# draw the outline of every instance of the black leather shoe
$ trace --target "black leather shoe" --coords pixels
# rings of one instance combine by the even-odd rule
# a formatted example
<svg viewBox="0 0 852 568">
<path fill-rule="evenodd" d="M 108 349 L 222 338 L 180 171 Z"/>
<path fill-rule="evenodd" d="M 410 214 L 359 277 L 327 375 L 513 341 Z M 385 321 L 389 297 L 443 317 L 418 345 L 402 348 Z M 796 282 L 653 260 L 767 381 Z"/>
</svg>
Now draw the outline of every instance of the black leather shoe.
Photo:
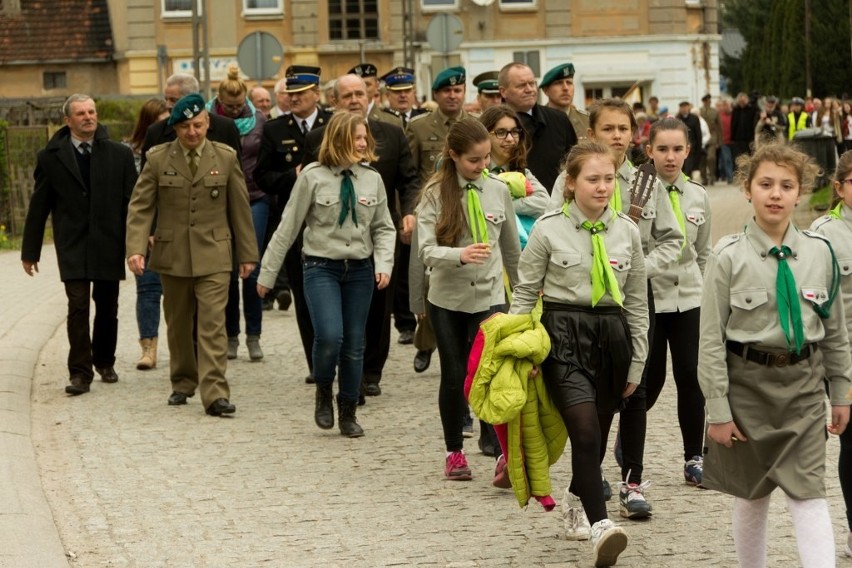
<svg viewBox="0 0 852 568">
<path fill-rule="evenodd" d="M 97 373 L 101 376 L 101 380 L 106 383 L 114 383 L 118 382 L 118 376 L 113 367 L 112 366 L 104 368 L 96 368 Z"/>
<path fill-rule="evenodd" d="M 428 369 L 430 365 L 433 350 L 418 350 L 415 356 L 413 365 L 416 373 L 421 373 Z"/>
<path fill-rule="evenodd" d="M 366 383 L 364 386 L 364 394 L 367 396 L 377 396 L 381 395 L 381 389 L 379 383 Z"/>
<path fill-rule="evenodd" d="M 316 381 L 315 380 L 314 376 L 311 374 L 309 374 L 309 375 L 305 377 L 305 383 L 308 384 L 315 384 Z"/>
<path fill-rule="evenodd" d="M 485 456 L 494 457 L 498 456 L 501 453 L 499 443 L 493 428 L 494 427 L 480 420 L 480 437 L 478 441 L 479 448 Z"/>
<path fill-rule="evenodd" d="M 70 385 L 65 386 L 65 392 L 70 395 L 75 396 L 90 392 L 90 385 L 91 379 L 87 380 L 83 377 L 77 376 L 70 377 Z"/>
<path fill-rule="evenodd" d="M 227 400 L 229 399 L 221 398 L 216 400 L 207 407 L 206 412 L 208 415 L 215 416 L 220 416 L 224 414 L 233 414 L 237 408 L 232 404 Z"/>
<path fill-rule="evenodd" d="M 413 344 L 414 340 L 414 332 L 410 330 L 403 330 L 399 332 L 398 344 L 406 345 Z"/>
<path fill-rule="evenodd" d="M 187 394 L 175 391 L 170 395 L 168 401 L 168 405 L 183 405 L 187 404 L 187 399 L 193 396 L 192 394 Z"/>
</svg>

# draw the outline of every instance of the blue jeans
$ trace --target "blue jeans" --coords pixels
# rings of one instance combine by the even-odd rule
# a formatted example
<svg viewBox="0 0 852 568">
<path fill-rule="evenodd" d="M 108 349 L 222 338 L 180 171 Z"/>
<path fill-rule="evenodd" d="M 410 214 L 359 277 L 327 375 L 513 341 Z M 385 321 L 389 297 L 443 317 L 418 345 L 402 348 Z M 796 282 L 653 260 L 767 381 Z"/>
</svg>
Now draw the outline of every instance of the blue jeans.
<svg viewBox="0 0 852 568">
<path fill-rule="evenodd" d="M 482 321 L 495 313 L 506 311 L 506 306 L 501 305 L 493 306 L 487 311 L 470 313 L 445 309 L 427 302 L 426 308 L 429 319 L 434 329 L 440 361 L 441 374 L 438 401 L 447 452 L 459 451 L 463 449 L 463 416 L 468 415 L 467 402 L 464 395 L 464 385 L 467 372 L 467 366 L 471 348 Z"/>
<path fill-rule="evenodd" d="M 247 335 L 260 336 L 262 328 L 262 301 L 256 291 L 257 279 L 259 274 L 260 264 L 258 263 L 253 272 L 244 281 L 242 285 L 242 293 L 243 309 Z M 240 287 L 238 270 L 232 271 L 228 294 L 228 303 L 226 307 L 226 330 L 228 337 L 237 337 L 240 332 Z M 262 250 L 269 214 L 269 197 L 264 197 L 250 203 L 252 218 L 259 250 L 259 256 L 262 256 Z"/>
<path fill-rule="evenodd" d="M 136 276 L 136 316 L 140 339 L 148 339 L 157 337 L 160 318 L 160 301 L 162 294 L 162 287 L 159 274 L 150 270 L 147 266 L 149 258 L 146 258 L 146 266 L 142 276 Z"/>
<path fill-rule="evenodd" d="M 718 165 L 720 179 L 724 179 L 729 182 L 733 179 L 734 167 L 732 149 L 731 145 L 722 144 L 719 150 Z"/>
<path fill-rule="evenodd" d="M 306 301 L 314 330 L 314 340 L 312 348 L 313 372 L 317 385 L 324 386 L 333 384 L 336 366 L 339 385 L 339 396 L 341 400 L 358 401 L 359 395 L 364 353 L 366 324 L 375 282 L 374 269 L 370 259 L 356 260 L 333 260 L 307 256 L 304 262 L 304 286 Z"/>
</svg>

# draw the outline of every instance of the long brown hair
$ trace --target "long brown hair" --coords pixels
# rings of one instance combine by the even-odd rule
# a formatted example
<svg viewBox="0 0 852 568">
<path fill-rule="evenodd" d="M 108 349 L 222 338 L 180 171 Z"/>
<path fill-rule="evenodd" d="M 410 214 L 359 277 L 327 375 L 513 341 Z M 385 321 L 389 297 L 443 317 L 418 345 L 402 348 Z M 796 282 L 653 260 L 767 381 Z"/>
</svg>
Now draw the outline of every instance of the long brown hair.
<svg viewBox="0 0 852 568">
<path fill-rule="evenodd" d="M 130 145 L 134 152 L 140 151 L 143 145 L 148 128 L 153 124 L 159 120 L 160 115 L 166 112 L 167 108 L 164 100 L 157 98 L 151 98 L 144 103 L 140 109 L 136 124 L 129 140 Z"/>
<path fill-rule="evenodd" d="M 454 123 L 450 128 L 442 154 L 440 167 L 430 180 L 424 192 L 438 185 L 438 196 L 441 202 L 441 211 L 437 221 L 435 230 L 437 243 L 442 246 L 455 246 L 467 228 L 458 180 L 458 175 L 454 160 L 450 156 L 450 151 L 460 156 L 468 152 L 474 144 L 490 141 L 488 132 L 479 120 L 467 117 Z M 434 199 L 434 191 L 430 194 L 424 194 L 425 198 Z"/>
<path fill-rule="evenodd" d="M 518 117 L 517 113 L 505 104 L 501 104 L 487 109 L 482 113 L 479 119 L 488 132 L 491 132 L 502 118 L 507 117 L 514 120 L 517 128 L 521 129 L 521 134 L 519 139 L 508 158 L 506 166 L 510 170 L 523 172 L 527 166 L 528 141 L 526 132 Z"/>
</svg>

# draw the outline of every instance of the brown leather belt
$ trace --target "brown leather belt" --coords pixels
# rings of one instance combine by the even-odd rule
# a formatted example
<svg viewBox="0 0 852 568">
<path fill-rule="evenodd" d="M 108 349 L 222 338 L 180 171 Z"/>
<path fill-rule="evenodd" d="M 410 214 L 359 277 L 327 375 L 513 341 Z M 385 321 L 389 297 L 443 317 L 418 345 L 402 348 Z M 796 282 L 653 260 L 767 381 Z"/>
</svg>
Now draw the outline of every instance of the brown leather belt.
<svg viewBox="0 0 852 568">
<path fill-rule="evenodd" d="M 757 363 L 761 365 L 772 367 L 783 367 L 796 364 L 807 359 L 815 352 L 817 348 L 816 344 L 810 344 L 803 346 L 801 353 L 797 354 L 790 352 L 778 353 L 774 353 L 758 350 L 749 345 L 727 340 L 726 345 L 728 351 L 749 361 Z"/>
</svg>

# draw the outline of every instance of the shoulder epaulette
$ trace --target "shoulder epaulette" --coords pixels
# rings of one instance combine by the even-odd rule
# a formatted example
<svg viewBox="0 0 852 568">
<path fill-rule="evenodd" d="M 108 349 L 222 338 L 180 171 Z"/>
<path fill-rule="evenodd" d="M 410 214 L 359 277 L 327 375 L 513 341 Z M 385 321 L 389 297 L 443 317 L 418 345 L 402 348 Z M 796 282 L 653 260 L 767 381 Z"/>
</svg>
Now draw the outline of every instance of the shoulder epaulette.
<svg viewBox="0 0 852 568">
<path fill-rule="evenodd" d="M 169 146 L 172 142 L 167 142 L 165 143 L 160 144 L 150 147 L 146 153 L 146 156 L 160 151 L 164 149 Z"/>
<path fill-rule="evenodd" d="M 818 229 L 834 219 L 831 215 L 825 215 L 815 220 L 811 226 L 812 227 L 811 231 Z"/>
<path fill-rule="evenodd" d="M 549 218 L 563 214 L 562 209 L 555 209 L 555 210 L 545 212 L 539 217 L 539 221 L 544 219 Z"/>
<path fill-rule="evenodd" d="M 706 187 L 700 183 L 697 182 L 691 178 L 687 178 L 687 182 L 692 184 L 700 188 L 705 191 L 706 191 Z"/>
<path fill-rule="evenodd" d="M 378 173 L 378 171 L 370 164 L 366 162 L 359 162 L 359 165 L 364 168 L 375 172 Z"/>
<path fill-rule="evenodd" d="M 587 111 L 583 109 L 580 109 L 575 107 L 574 111 L 575 110 L 580 114 L 586 116 L 590 116 L 590 113 Z"/>
<path fill-rule="evenodd" d="M 303 168 L 302 168 L 299 175 L 303 175 L 306 172 L 310 170 L 315 169 L 322 166 L 323 165 L 318 162 L 312 162 Z"/>
<path fill-rule="evenodd" d="M 426 112 L 421 114 L 420 114 L 411 118 L 408 123 L 410 125 L 424 118 L 429 117 L 431 116 L 431 112 Z"/>
<path fill-rule="evenodd" d="M 743 235 L 741 232 L 736 234 L 731 234 L 723 237 L 719 240 L 714 248 L 714 253 L 718 254 L 720 252 L 724 249 L 733 244 L 739 241 Z"/>
<path fill-rule="evenodd" d="M 208 139 L 207 142 L 212 144 L 216 149 L 221 150 L 225 150 L 231 153 L 236 154 L 236 150 L 230 146 L 224 143 L 211 140 Z"/>
<path fill-rule="evenodd" d="M 632 224 L 638 227 L 638 226 L 637 222 L 626 214 L 620 211 L 616 212 L 617 217 L 621 218 L 628 221 Z"/>
<path fill-rule="evenodd" d="M 402 118 L 402 114 L 397 111 L 388 107 L 381 107 L 381 110 L 398 118 Z"/>
</svg>

